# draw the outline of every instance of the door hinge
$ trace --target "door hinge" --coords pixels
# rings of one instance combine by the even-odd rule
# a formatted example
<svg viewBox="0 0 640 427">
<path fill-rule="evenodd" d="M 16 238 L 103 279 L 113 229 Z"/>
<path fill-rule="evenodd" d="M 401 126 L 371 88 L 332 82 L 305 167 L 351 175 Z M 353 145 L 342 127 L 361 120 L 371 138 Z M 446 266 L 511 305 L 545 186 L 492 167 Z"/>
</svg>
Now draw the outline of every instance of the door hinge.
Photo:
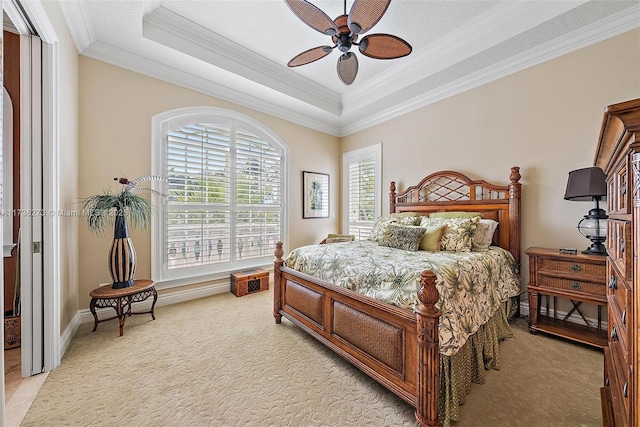
<svg viewBox="0 0 640 427">
<path fill-rule="evenodd" d="M 41 253 L 41 242 L 32 242 L 32 252 L 35 253 Z"/>
</svg>

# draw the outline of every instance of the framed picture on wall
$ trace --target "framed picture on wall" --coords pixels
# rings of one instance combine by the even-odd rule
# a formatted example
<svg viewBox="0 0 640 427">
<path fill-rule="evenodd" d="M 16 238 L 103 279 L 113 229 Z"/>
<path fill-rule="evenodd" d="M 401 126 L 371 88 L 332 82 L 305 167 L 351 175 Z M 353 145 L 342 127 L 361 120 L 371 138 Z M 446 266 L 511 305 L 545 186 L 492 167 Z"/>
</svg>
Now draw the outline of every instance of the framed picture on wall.
<svg viewBox="0 0 640 427">
<path fill-rule="evenodd" d="M 329 174 L 303 171 L 303 218 L 329 218 Z"/>
</svg>

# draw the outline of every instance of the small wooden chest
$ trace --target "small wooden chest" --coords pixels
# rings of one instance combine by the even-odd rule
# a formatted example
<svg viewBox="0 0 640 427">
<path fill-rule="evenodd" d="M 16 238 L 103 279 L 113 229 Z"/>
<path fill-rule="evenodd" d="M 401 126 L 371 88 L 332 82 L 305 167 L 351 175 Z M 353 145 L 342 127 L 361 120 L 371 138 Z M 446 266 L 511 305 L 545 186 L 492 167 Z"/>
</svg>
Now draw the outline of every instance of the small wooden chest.
<svg viewBox="0 0 640 427">
<path fill-rule="evenodd" d="M 231 291 L 237 298 L 245 295 L 262 291 L 269 289 L 269 272 L 260 268 L 257 268 L 248 270 L 231 273 Z"/>
</svg>

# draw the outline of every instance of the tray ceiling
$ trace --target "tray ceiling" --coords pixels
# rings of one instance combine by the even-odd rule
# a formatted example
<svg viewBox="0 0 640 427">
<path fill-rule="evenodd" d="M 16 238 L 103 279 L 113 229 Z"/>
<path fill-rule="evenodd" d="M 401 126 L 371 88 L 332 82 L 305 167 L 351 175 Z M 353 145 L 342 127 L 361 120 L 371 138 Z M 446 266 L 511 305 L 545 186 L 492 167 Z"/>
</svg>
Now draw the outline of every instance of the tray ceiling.
<svg viewBox="0 0 640 427">
<path fill-rule="evenodd" d="M 633 29 L 640 26 L 640 1 L 489 1 L 485 0 L 443 1 L 394 0 L 382 18 L 369 33 L 391 33 L 412 44 L 413 52 L 407 57 L 391 60 L 375 60 L 357 53 L 360 66 L 356 81 L 347 87 L 336 76 L 337 51 L 311 64 L 291 69 L 285 63 L 304 50 L 331 43 L 328 37 L 308 27 L 293 14 L 283 0 L 182 0 L 178 1 L 94 0 L 65 0 L 59 2 L 79 52 L 83 55 L 192 89 L 325 132 L 342 136 L 534 65 Z M 311 0 L 333 19 L 343 13 L 343 1 Z M 348 12 L 353 1 L 347 1 Z"/>
</svg>

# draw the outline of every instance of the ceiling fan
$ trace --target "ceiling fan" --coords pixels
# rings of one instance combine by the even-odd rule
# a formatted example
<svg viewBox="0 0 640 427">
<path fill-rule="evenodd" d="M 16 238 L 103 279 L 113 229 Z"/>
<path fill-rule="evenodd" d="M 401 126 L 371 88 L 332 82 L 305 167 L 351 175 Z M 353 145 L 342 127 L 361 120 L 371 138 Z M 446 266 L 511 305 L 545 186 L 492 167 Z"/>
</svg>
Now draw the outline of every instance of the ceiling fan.
<svg viewBox="0 0 640 427">
<path fill-rule="evenodd" d="M 355 80 L 358 70 L 358 61 L 356 55 L 349 50 L 355 45 L 363 55 L 376 59 L 394 59 L 409 55 L 413 48 L 404 40 L 396 36 L 388 34 L 373 34 L 365 36 L 358 42 L 358 37 L 372 28 L 382 18 L 392 0 L 355 0 L 348 15 L 346 11 L 346 0 L 344 0 L 344 14 L 332 20 L 319 8 L 305 0 L 284 0 L 288 6 L 297 17 L 312 28 L 332 38 L 333 46 L 319 46 L 300 53 L 288 62 L 288 67 L 295 67 L 311 63 L 324 57 L 332 52 L 336 47 L 342 53 L 338 60 L 337 67 L 337 73 L 340 79 L 344 84 L 349 85 Z"/>
</svg>

